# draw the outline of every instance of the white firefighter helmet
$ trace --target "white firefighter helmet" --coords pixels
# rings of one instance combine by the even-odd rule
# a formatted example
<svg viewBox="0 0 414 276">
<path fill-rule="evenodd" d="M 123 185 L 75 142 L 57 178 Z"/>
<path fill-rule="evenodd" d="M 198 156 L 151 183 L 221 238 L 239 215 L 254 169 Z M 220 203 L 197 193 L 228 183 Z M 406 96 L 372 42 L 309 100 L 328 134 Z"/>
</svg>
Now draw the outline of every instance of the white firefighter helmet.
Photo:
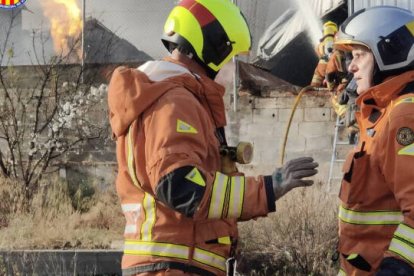
<svg viewBox="0 0 414 276">
<path fill-rule="evenodd" d="M 367 47 L 371 50 L 373 54 L 380 72 L 405 68 L 413 65 L 414 57 L 414 16 L 411 11 L 396 7 L 388 6 L 378 6 L 371 8 L 360 10 L 348 18 L 341 26 L 334 44 L 335 48 L 346 51 L 351 51 L 354 45 L 362 45 Z"/>
</svg>

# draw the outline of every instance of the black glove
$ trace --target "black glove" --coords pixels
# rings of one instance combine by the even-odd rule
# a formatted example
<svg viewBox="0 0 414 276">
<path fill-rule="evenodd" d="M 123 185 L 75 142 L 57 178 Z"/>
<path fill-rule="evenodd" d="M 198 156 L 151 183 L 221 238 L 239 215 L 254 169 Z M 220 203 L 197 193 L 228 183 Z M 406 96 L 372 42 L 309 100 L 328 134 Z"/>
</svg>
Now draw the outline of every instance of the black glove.
<svg viewBox="0 0 414 276">
<path fill-rule="evenodd" d="M 383 259 L 381 263 L 378 272 L 374 275 L 379 276 L 410 276 L 414 275 L 414 270 L 412 266 L 405 262 L 396 258 L 390 257 L 388 257 Z"/>
</svg>

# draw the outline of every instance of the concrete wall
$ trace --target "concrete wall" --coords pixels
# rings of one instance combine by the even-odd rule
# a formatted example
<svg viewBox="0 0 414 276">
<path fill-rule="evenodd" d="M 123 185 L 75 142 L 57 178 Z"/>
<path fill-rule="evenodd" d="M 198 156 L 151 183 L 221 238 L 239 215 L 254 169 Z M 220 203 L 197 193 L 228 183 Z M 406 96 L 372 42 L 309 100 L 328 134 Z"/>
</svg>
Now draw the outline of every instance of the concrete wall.
<svg viewBox="0 0 414 276">
<path fill-rule="evenodd" d="M 226 129 L 228 144 L 234 146 L 240 141 L 248 141 L 254 145 L 254 155 L 252 163 L 248 165 L 240 165 L 239 169 L 249 175 L 270 174 L 276 166 L 280 166 L 281 152 L 288 122 L 296 96 L 290 92 L 270 92 L 268 97 L 255 97 L 243 92 L 243 96 L 239 96 L 237 104 L 238 108 L 237 113 L 233 111 L 232 95 L 231 91 L 226 93 L 225 99 L 228 125 Z M 331 157 L 335 123 L 335 114 L 331 107 L 329 95 L 327 92 L 318 92 L 312 91 L 306 93 L 301 99 L 297 108 L 291 124 L 284 157 L 285 162 L 290 159 L 302 156 L 312 156 L 320 163 L 319 174 L 314 179 L 327 183 Z M 59 171 L 62 177 L 66 177 L 69 182 L 77 183 L 82 179 L 87 182 L 92 181 L 100 187 L 113 185 L 116 174 L 116 164 L 115 143 L 109 139 L 103 144 L 92 142 L 77 153 L 73 151 L 65 161 L 67 165 Z M 103 101 L 102 112 L 94 115 L 102 118 L 102 114 L 107 114 L 106 101 Z M 340 163 L 335 168 L 335 175 L 340 175 Z M 108 129 L 108 138 L 111 133 Z"/>
<path fill-rule="evenodd" d="M 229 146 L 235 146 L 240 141 L 252 142 L 254 149 L 254 156 L 251 164 L 238 166 L 240 171 L 244 172 L 248 175 L 270 174 L 276 166 L 280 166 L 282 148 L 288 122 L 296 96 L 290 92 L 273 92 L 266 98 L 256 97 L 246 94 L 238 98 L 237 107 L 238 111 L 234 113 L 231 92 L 227 92 L 225 98 L 227 114 L 227 122 L 226 133 Z M 331 107 L 329 92 L 306 92 L 300 100 L 291 124 L 285 150 L 284 161 L 301 156 L 312 156 L 320 165 L 318 174 L 314 179 L 327 185 L 328 175 L 332 152 L 332 146 L 335 129 L 336 114 Z M 69 182 L 78 182 L 80 178 L 87 178 L 102 187 L 113 184 L 115 179 L 116 167 L 115 144 L 109 140 L 102 148 L 88 147 L 78 155 L 72 154 L 69 159 L 72 160 L 67 168 L 66 176 Z M 335 164 L 334 174 L 339 177 L 341 164 Z M 336 192 L 339 184 L 335 182 L 330 192 Z"/>
<path fill-rule="evenodd" d="M 233 112 L 232 107 L 232 96 L 227 96 L 228 116 L 227 137 L 229 145 L 236 145 L 240 141 L 248 141 L 254 145 L 254 155 L 252 163 L 248 165 L 240 165 L 239 169 L 248 175 L 265 174 L 270 174 L 276 166 L 280 166 L 282 148 L 289 119 L 296 97 L 293 93 L 286 92 L 282 93 L 273 93 L 267 98 L 259 98 L 246 95 L 238 98 L 238 112 Z M 336 114 L 331 107 L 329 94 L 325 92 L 317 92 L 313 91 L 305 93 L 298 105 L 291 124 L 285 150 L 284 161 L 301 156 L 312 156 L 320 165 L 318 175 L 314 178 L 323 183 L 327 183 L 332 151 L 332 146 L 335 129 Z M 335 175 L 340 175 L 340 163 L 335 168 Z"/>
<path fill-rule="evenodd" d="M 233 112 L 232 93 L 227 91 L 225 98 L 227 117 L 226 137 L 229 145 L 234 146 L 240 141 L 252 142 L 254 149 L 254 156 L 250 165 L 238 165 L 239 169 L 247 175 L 270 174 L 276 166 L 280 166 L 282 148 L 288 123 L 296 97 L 292 92 L 279 92 L 269 93 L 269 97 L 264 98 L 252 96 L 246 93 L 238 98 L 237 107 L 237 112 Z M 320 164 L 318 173 L 314 180 L 322 182 L 330 192 L 335 193 L 338 189 L 338 181 L 335 181 L 329 190 L 327 184 L 332 152 L 332 147 L 334 136 L 336 115 L 331 106 L 329 92 L 306 92 L 300 100 L 295 113 L 290 127 L 285 150 L 284 163 L 290 159 L 303 156 L 311 156 Z M 78 182 L 80 178 L 89 176 L 97 184 L 102 187 L 113 184 L 115 179 L 116 167 L 115 144 L 109 140 L 103 148 L 89 147 L 77 156 L 72 155 L 70 165 L 67 169 L 67 177 L 69 182 Z M 334 175 L 339 177 L 342 164 L 338 163 L 334 167 Z M 338 158 L 342 158 L 349 148 L 343 149 Z M 344 139 L 344 133 L 341 133 L 341 139 Z"/>
</svg>

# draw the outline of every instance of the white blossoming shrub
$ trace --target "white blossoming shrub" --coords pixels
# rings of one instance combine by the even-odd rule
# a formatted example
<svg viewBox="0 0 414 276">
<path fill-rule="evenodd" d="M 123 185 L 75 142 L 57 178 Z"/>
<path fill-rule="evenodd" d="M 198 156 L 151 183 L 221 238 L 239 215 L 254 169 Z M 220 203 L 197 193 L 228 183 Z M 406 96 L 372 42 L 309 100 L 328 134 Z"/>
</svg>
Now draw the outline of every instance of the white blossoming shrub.
<svg viewBox="0 0 414 276">
<path fill-rule="evenodd" d="M 78 81 L 58 81 L 63 78 L 71 79 L 72 73 L 67 71 L 65 67 L 61 69 L 54 66 L 45 66 L 44 73 L 40 75 L 39 82 L 28 88 L 22 88 L 18 85 L 21 77 L 12 68 L 0 70 L 0 174 L 8 178 L 17 180 L 24 184 L 26 191 L 26 197 L 29 201 L 37 189 L 38 183 L 42 176 L 50 172 L 56 171 L 62 164 L 69 160 L 68 153 L 80 154 L 85 144 L 90 143 L 98 144 L 109 137 L 108 132 L 108 121 L 106 117 L 106 105 L 104 99 L 107 94 L 107 84 L 94 85 L 83 84 Z M 78 75 L 74 74 L 74 80 L 78 80 Z"/>
</svg>

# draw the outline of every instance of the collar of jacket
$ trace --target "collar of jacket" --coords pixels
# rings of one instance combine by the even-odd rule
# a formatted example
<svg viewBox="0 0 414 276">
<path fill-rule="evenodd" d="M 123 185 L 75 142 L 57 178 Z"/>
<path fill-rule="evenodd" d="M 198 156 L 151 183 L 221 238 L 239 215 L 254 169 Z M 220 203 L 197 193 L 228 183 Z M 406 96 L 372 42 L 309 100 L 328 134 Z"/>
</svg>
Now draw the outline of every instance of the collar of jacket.
<svg viewBox="0 0 414 276">
<path fill-rule="evenodd" d="M 178 60 L 174 59 L 170 57 L 166 57 L 164 60 L 180 65 L 189 70 L 193 74 L 194 79 L 187 75 L 178 76 L 168 80 L 175 82 L 183 83 L 184 87 L 190 91 L 197 97 L 213 118 L 216 128 L 223 127 L 226 125 L 225 107 L 223 97 L 225 92 L 225 88 L 208 77 L 204 74 L 200 72 L 195 72 L 193 68 L 189 65 Z M 180 78 L 185 78 L 185 81 L 184 81 Z"/>
<path fill-rule="evenodd" d="M 386 107 L 391 101 L 393 99 L 399 94 L 401 90 L 405 88 L 406 85 L 414 80 L 414 70 L 412 71 L 408 71 L 400 75 L 391 77 L 387 79 L 382 83 L 373 87 L 372 87 L 363 93 L 357 98 L 356 102 L 360 107 L 364 103 L 368 103 L 373 100 L 375 101 L 375 105 L 381 108 Z"/>
<path fill-rule="evenodd" d="M 163 94 L 177 86 L 176 84 L 168 82 L 154 82 L 150 80 L 146 74 L 138 70 L 121 66 L 115 69 L 111 78 L 108 89 L 108 103 L 110 123 L 114 137 L 118 137 L 124 134 L 132 122 L 136 120 L 139 116 Z"/>
<path fill-rule="evenodd" d="M 360 108 L 360 112 L 363 119 L 369 121 L 367 128 L 373 127 L 383 115 L 381 110 L 390 104 L 393 99 L 397 98 L 399 93 L 405 88 L 408 83 L 414 81 L 414 70 L 412 71 L 408 71 L 400 75 L 391 77 L 387 79 L 382 83 L 373 87 L 372 87 L 363 93 L 356 99 L 356 103 Z M 382 114 L 374 114 L 378 112 Z"/>
<path fill-rule="evenodd" d="M 188 73 L 183 73 L 158 81 L 151 81 L 146 74 L 138 70 L 124 67 L 118 67 L 112 75 L 108 90 L 108 102 L 110 122 L 113 134 L 116 137 L 123 135 L 131 123 L 135 120 L 151 105 L 160 97 L 165 93 L 174 88 L 184 87 L 196 96 L 214 121 L 216 127 L 224 127 L 226 124 L 225 111 L 223 98 L 224 92 L 224 88 L 207 77 Z"/>
</svg>

